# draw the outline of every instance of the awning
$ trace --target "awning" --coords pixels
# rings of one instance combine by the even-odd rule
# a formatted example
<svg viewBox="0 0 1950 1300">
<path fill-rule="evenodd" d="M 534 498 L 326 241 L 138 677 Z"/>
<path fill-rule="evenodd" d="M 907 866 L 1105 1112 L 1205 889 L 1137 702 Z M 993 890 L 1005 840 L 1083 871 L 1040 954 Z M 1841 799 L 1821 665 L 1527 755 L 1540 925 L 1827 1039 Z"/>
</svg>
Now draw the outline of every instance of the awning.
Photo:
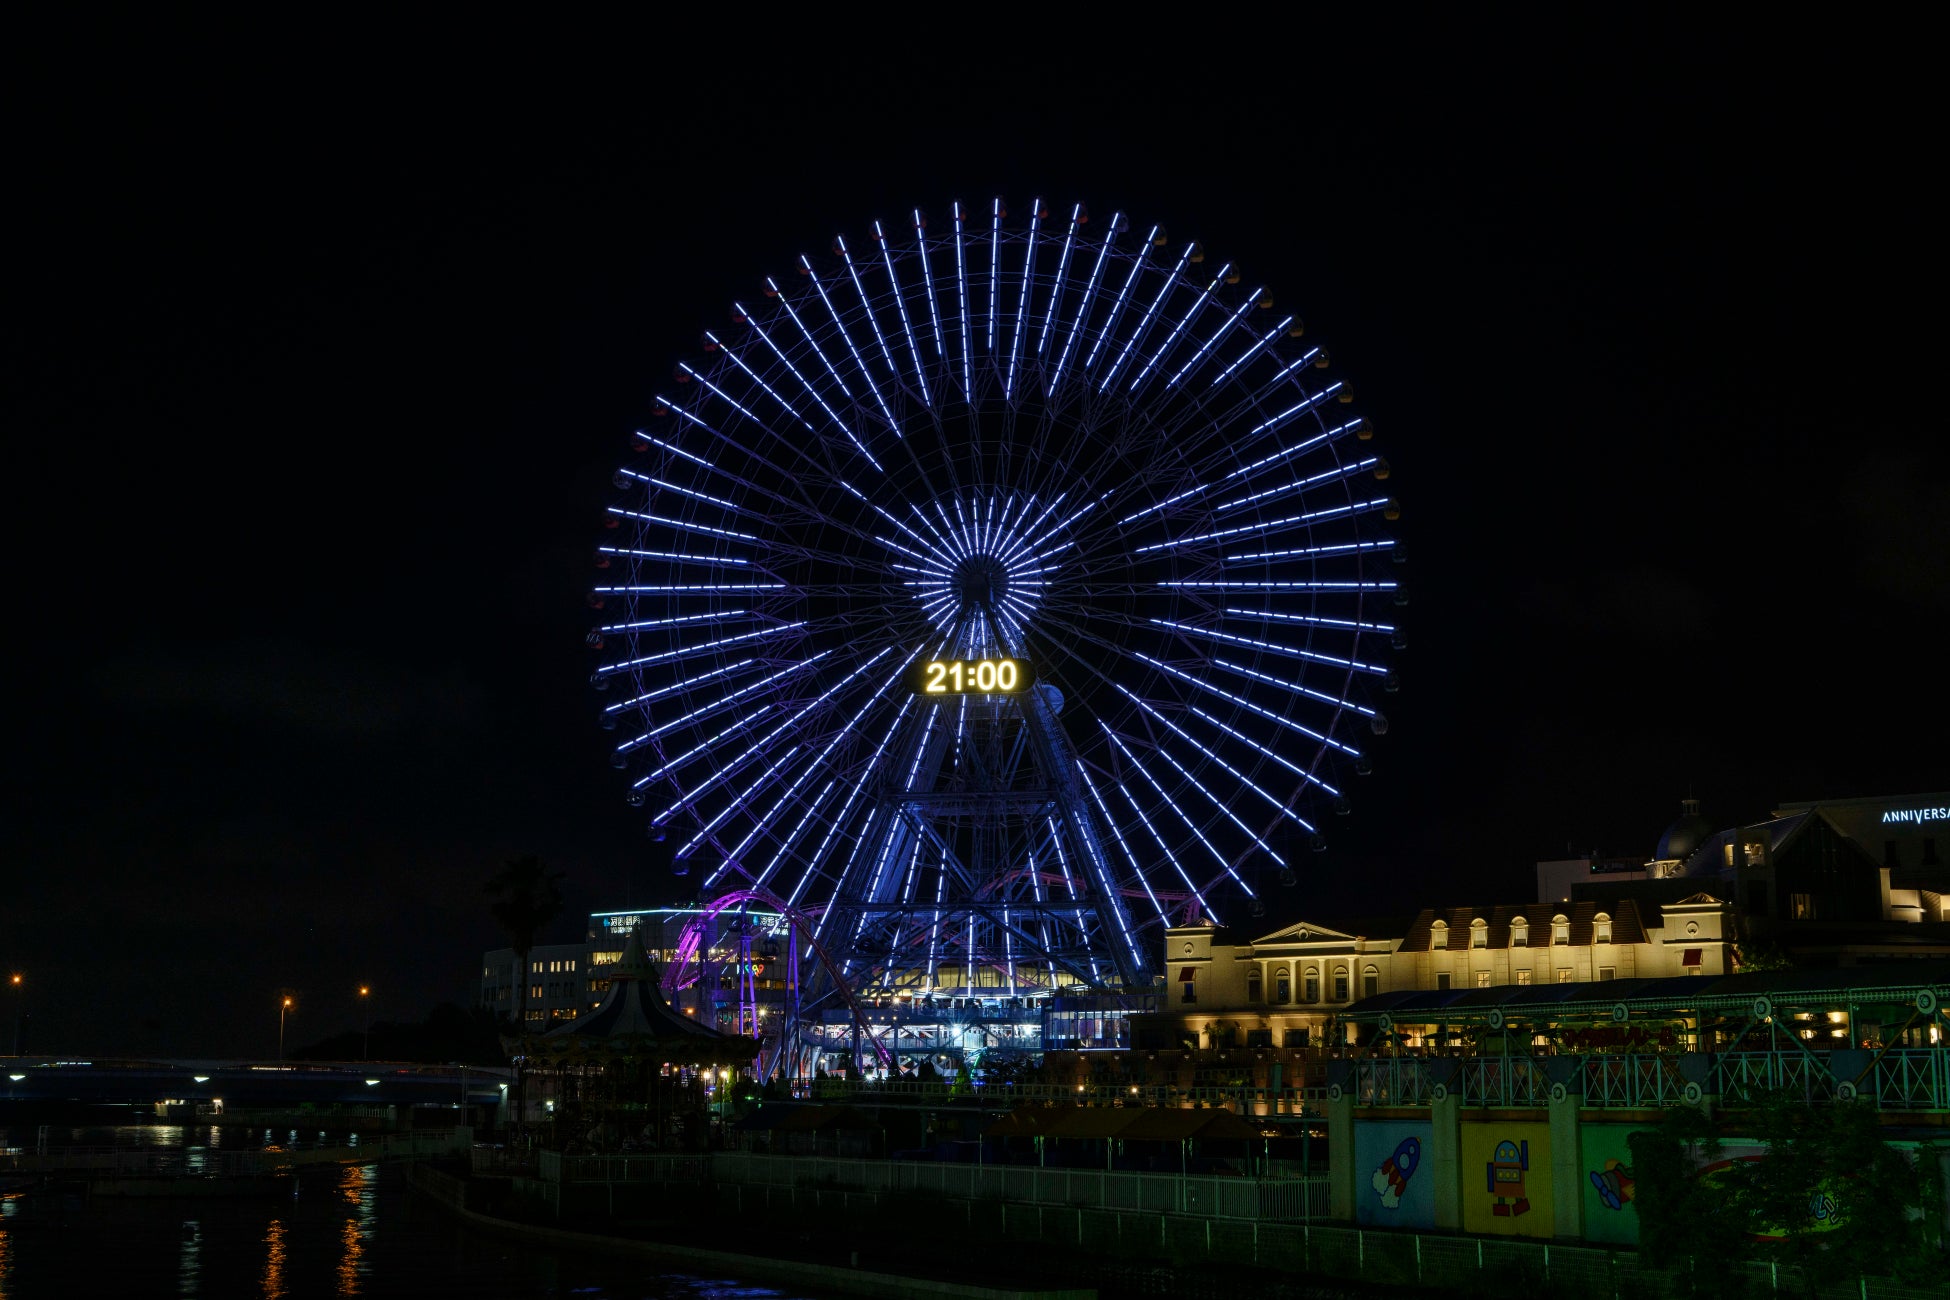
<svg viewBox="0 0 1950 1300">
<path fill-rule="evenodd" d="M 1181 969 L 1181 973 L 1179 978 L 1181 982 L 1188 982 L 1194 980 L 1195 972 L 1196 967 L 1186 966 Z"/>
<path fill-rule="evenodd" d="M 1702 949 L 1688 949 L 1683 951 L 1681 967 L 1696 967 L 1702 965 Z"/>
</svg>

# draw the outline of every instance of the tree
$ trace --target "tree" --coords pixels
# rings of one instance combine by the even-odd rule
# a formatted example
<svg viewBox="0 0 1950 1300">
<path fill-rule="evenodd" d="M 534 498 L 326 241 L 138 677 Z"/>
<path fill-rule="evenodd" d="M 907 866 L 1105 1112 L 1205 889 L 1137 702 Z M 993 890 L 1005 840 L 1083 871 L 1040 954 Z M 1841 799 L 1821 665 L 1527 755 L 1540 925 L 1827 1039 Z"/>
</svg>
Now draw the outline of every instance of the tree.
<svg viewBox="0 0 1950 1300">
<path fill-rule="evenodd" d="M 1734 1265 L 1744 1256 L 1742 1222 L 1725 1195 L 1697 1179 L 1698 1169 L 1716 1160 L 1721 1151 L 1719 1125 L 1699 1109 L 1684 1105 L 1667 1111 L 1656 1129 L 1637 1132 L 1630 1136 L 1643 1257 L 1668 1261 L 1683 1270 L 1679 1279 L 1682 1296 L 1720 1296 L 1728 1291 Z"/>
<path fill-rule="evenodd" d="M 560 888 L 563 872 L 551 870 L 541 857 L 526 855 L 509 860 L 487 883 L 484 890 L 491 898 L 490 911 L 507 935 L 517 956 L 517 1032 L 526 1032 L 526 1005 L 529 983 L 529 956 L 540 932 L 561 913 L 563 899 Z"/>
<path fill-rule="evenodd" d="M 1725 1295 L 1731 1287 L 1735 1265 L 1756 1258 L 1797 1270 L 1808 1295 L 1865 1271 L 1925 1283 L 1941 1265 L 1935 1225 L 1942 1194 L 1937 1152 L 1926 1144 L 1913 1157 L 1883 1140 L 1876 1110 L 1868 1100 L 1814 1104 L 1800 1096 L 1781 1093 L 1757 1097 L 1750 1106 L 1710 1117 L 1689 1106 L 1670 1109 L 1656 1130 L 1637 1132 L 1631 1137 L 1643 1253 L 1672 1261 L 1684 1270 L 1680 1284 L 1691 1295 Z M 1721 1157 L 1721 1137 L 1734 1137 L 1766 1148 L 1763 1158 L 1734 1160 L 1709 1181 L 1698 1174 Z"/>
<path fill-rule="evenodd" d="M 536 855 L 525 855 L 508 861 L 488 882 L 485 889 L 492 899 L 490 911 L 507 934 L 517 956 L 517 1035 L 527 1034 L 526 1007 L 530 976 L 529 957 L 539 932 L 560 914 L 563 900 L 560 888 L 563 872 L 553 870 Z M 517 1122 L 525 1121 L 525 1071 L 520 1067 L 526 1052 L 517 1052 L 515 1107 Z"/>
<path fill-rule="evenodd" d="M 1723 1181 L 1735 1206 L 1756 1238 L 1755 1253 L 1778 1264 L 1798 1267 L 1810 1298 L 1819 1289 L 1863 1273 L 1892 1274 L 1908 1282 L 1932 1282 L 1940 1264 L 1932 1222 L 1941 1211 L 1940 1175 L 1934 1149 L 1925 1147 L 1916 1159 L 1884 1141 L 1875 1106 L 1868 1099 L 1815 1106 L 1796 1096 L 1778 1093 L 1758 1099 L 1746 1117 L 1746 1133 L 1767 1144 L 1768 1158 L 1738 1164 Z"/>
</svg>

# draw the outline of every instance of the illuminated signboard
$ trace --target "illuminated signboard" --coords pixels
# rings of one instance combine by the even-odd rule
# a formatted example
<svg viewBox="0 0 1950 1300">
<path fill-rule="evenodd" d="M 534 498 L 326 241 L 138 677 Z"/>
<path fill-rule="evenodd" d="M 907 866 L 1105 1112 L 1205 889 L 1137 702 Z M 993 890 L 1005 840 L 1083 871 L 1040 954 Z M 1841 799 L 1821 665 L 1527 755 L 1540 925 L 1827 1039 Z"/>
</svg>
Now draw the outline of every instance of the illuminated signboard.
<svg viewBox="0 0 1950 1300">
<path fill-rule="evenodd" d="M 1034 682 L 1034 673 L 1031 664 L 1011 658 L 973 660 L 925 660 L 917 666 L 914 682 L 915 693 L 926 695 L 1018 694 Z"/>
<path fill-rule="evenodd" d="M 1902 823 L 1920 823 L 1945 820 L 1950 820 L 1950 807 L 1923 807 L 1919 808 L 1884 810 L 1881 819 L 1883 824 Z"/>
</svg>

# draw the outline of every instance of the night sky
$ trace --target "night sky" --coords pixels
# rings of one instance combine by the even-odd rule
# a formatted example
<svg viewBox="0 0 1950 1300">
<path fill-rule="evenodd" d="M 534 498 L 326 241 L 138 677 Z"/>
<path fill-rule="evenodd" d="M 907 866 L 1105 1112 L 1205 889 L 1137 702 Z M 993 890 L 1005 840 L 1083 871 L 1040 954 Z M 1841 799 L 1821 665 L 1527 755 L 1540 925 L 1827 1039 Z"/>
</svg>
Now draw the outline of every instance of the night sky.
<svg viewBox="0 0 1950 1300">
<path fill-rule="evenodd" d="M 1376 768 L 1297 890 L 1276 892 L 1271 922 L 1531 897 L 1534 861 L 1571 850 L 1647 854 L 1688 792 L 1720 823 L 1760 818 L 1778 801 L 1945 788 L 1943 651 L 1950 610 L 1950 459 L 1943 440 L 1940 79 L 1897 33 L 1784 39 L 1643 30 L 1380 32 L 1330 43 L 1310 29 L 1170 34 L 1118 54 L 1056 40 L 879 55 L 826 37 L 760 49 L 738 32 L 690 32 L 593 68 L 594 31 L 560 54 L 316 56 L 317 72 L 170 31 L 15 42 L 8 71 L 6 438 L 11 618 L 0 964 L 26 972 L 30 1052 L 272 1055 L 280 989 L 295 989 L 294 1045 L 356 1024 L 355 986 L 373 984 L 382 1020 L 474 996 L 481 950 L 500 945 L 481 883 L 510 854 L 536 852 L 567 872 L 568 907 L 551 940 L 578 939 L 584 913 L 681 897 L 607 762 L 581 634 L 608 478 L 665 375 L 762 275 L 877 218 L 996 195 L 1124 209 L 1263 277 L 1356 384 L 1403 501 L 1411 641 Z"/>
</svg>

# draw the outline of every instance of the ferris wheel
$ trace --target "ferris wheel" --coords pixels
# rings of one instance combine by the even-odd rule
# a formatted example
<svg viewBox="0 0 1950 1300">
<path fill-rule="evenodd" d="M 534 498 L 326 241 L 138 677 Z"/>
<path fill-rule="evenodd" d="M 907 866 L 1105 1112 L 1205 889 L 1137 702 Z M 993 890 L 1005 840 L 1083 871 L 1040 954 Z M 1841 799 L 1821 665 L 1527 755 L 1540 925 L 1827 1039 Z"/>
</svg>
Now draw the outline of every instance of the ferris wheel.
<svg viewBox="0 0 1950 1300">
<path fill-rule="evenodd" d="M 775 899 L 809 920 L 837 982 L 855 989 L 969 996 L 1144 988 L 1154 981 L 1166 925 L 1258 915 L 1266 886 L 1296 881 L 1386 725 L 1380 697 L 1394 688 L 1396 505 L 1348 384 L 1264 287 L 1155 226 L 1036 201 L 1013 214 L 1001 200 L 880 222 L 752 288 L 661 388 L 604 521 L 594 675 L 633 803 L 708 897 L 735 891 Z"/>
</svg>

